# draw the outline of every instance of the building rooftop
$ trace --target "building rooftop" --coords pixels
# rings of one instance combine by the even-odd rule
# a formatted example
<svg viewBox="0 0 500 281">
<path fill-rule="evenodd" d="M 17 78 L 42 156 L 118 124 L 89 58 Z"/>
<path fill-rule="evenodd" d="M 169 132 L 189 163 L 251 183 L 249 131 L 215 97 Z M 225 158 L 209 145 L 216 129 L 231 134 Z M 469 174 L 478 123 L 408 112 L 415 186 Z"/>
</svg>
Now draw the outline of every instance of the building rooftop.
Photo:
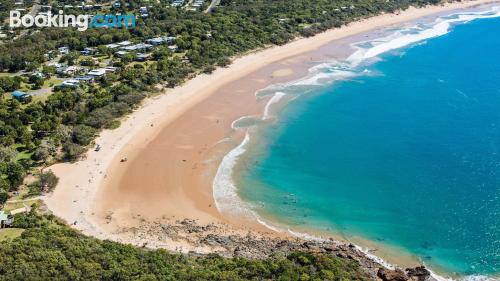
<svg viewBox="0 0 500 281">
<path fill-rule="evenodd" d="M 116 44 L 108 44 L 104 46 L 108 47 L 106 48 L 112 49 L 120 47 L 120 45 Z"/>
<path fill-rule="evenodd" d="M 100 69 L 95 69 L 90 71 L 90 72 L 87 73 L 87 75 L 92 76 L 104 76 L 102 75 L 106 74 L 106 69 L 102 68 L 98 68 Z"/>
<path fill-rule="evenodd" d="M 13 92 L 12 95 L 13 97 L 18 98 L 22 98 L 26 96 L 28 96 L 28 94 L 22 91 L 17 90 Z"/>
<path fill-rule="evenodd" d="M 118 43 L 117 44 L 117 45 L 122 46 L 127 46 L 133 44 L 131 41 L 123 41 Z"/>
<path fill-rule="evenodd" d="M 10 216 L 3 211 L 0 211 L 0 221 L 3 221 L 8 220 L 9 217 Z"/>
</svg>

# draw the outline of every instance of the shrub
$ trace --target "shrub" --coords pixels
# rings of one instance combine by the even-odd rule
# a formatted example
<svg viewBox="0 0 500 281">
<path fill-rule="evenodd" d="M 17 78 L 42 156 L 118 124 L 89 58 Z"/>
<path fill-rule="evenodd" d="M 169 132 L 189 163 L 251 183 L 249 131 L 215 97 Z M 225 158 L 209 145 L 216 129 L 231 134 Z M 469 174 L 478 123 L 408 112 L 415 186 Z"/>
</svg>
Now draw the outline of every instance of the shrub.
<svg viewBox="0 0 500 281">
<path fill-rule="evenodd" d="M 72 134 L 72 140 L 77 144 L 85 146 L 90 144 L 92 141 L 96 132 L 97 131 L 93 128 L 89 126 L 83 125 L 79 125 L 74 127 Z"/>
</svg>

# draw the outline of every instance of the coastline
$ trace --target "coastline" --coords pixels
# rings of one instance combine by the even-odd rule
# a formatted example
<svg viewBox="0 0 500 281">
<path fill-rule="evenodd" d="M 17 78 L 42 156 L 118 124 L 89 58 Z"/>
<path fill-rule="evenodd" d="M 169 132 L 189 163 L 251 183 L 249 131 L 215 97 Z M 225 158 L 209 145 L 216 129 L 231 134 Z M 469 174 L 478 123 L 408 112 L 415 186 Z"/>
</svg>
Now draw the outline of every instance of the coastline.
<svg viewBox="0 0 500 281">
<path fill-rule="evenodd" d="M 56 216 L 62 218 L 87 235 L 143 246 L 148 237 L 140 239 L 124 230 L 137 227 L 146 221 L 155 222 L 160 221 L 195 220 L 202 224 L 230 225 L 231 232 L 243 234 L 250 229 L 263 235 L 284 237 L 289 235 L 274 232 L 253 221 L 219 213 L 212 196 L 211 182 L 224 155 L 239 144 L 244 136 L 244 132 L 231 130 L 233 121 L 242 116 L 261 116 L 268 99 L 255 100 L 254 92 L 268 85 L 293 80 L 306 75 L 308 64 L 325 58 L 314 58 L 307 52 L 312 52 L 334 41 L 389 26 L 440 13 L 492 2 L 488 1 L 473 1 L 419 9 L 411 8 L 397 15 L 384 15 L 360 21 L 341 28 L 328 31 L 311 38 L 299 39 L 289 44 L 264 50 L 236 59 L 228 68 L 218 69 L 211 75 L 201 75 L 189 81 L 183 86 L 167 91 L 163 95 L 148 99 L 141 108 L 126 118 L 119 129 L 103 131 L 96 141 L 102 148 L 99 152 L 89 151 L 85 159 L 73 164 L 62 163 L 49 167 L 61 180 L 54 193 L 44 199 L 48 207 Z M 201 249 L 184 242 L 174 243 L 170 240 L 147 244 L 152 247 L 164 247 L 171 250 L 208 252 L 212 249 Z M 123 156 L 128 158 L 127 163 L 119 163 Z"/>
</svg>

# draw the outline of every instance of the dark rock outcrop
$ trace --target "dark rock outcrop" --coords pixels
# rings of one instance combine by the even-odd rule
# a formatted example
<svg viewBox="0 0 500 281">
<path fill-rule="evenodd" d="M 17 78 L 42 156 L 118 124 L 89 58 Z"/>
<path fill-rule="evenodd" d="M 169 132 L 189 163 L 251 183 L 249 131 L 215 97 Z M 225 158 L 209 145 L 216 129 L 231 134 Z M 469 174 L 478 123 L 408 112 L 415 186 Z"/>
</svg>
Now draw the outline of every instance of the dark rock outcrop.
<svg viewBox="0 0 500 281">
<path fill-rule="evenodd" d="M 408 276 L 401 270 L 400 269 L 392 270 L 384 268 L 380 268 L 377 273 L 377 277 L 384 281 L 405 281 L 409 280 Z"/>
<path fill-rule="evenodd" d="M 408 268 L 406 269 L 406 273 L 412 280 L 421 281 L 425 281 L 429 279 L 430 277 L 430 272 L 424 267 L 426 266 L 417 266 L 419 267 L 412 268 Z"/>
<path fill-rule="evenodd" d="M 282 256 L 299 251 L 332 255 L 358 264 L 372 280 L 393 281 L 434 281 L 429 272 L 423 265 L 413 268 L 408 268 L 404 271 L 400 269 L 392 270 L 384 267 L 358 249 L 354 244 L 339 242 L 331 239 L 319 240 L 306 240 L 292 237 L 286 238 L 274 236 L 267 233 L 253 232 L 244 233 L 233 231 L 225 225 L 211 224 L 203 225 L 194 220 L 185 219 L 180 221 L 157 223 L 145 223 L 133 229 L 135 237 L 139 237 L 145 240 L 150 240 L 152 236 L 161 241 L 166 238 L 172 241 L 181 242 L 208 250 L 210 253 L 226 257 L 241 257 L 253 259 L 262 259 L 272 256 Z M 190 255 L 202 255 L 195 252 L 190 250 Z M 142 246 L 149 247 L 149 243 Z"/>
</svg>

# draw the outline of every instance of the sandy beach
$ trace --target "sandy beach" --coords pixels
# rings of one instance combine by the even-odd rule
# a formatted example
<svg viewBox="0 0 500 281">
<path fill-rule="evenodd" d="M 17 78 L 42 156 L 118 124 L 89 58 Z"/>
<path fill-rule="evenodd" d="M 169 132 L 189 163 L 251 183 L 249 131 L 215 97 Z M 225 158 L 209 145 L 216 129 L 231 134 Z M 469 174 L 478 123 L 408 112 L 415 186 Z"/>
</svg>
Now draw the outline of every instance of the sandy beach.
<svg viewBox="0 0 500 281">
<path fill-rule="evenodd" d="M 54 192 L 43 199 L 51 212 L 85 234 L 126 243 L 184 251 L 210 252 L 210 248 L 190 244 L 188 239 L 173 239 L 167 236 L 150 235 L 151 229 L 160 223 L 175 224 L 184 220 L 193 220 L 202 225 L 218 225 L 218 231 L 245 234 L 250 230 L 263 236 L 286 236 L 286 233 L 276 233 L 255 221 L 221 213 L 217 210 L 212 194 L 212 181 L 219 165 L 225 154 L 239 144 L 245 133 L 231 128 L 233 121 L 243 116 L 261 117 L 268 99 L 256 99 L 255 92 L 271 84 L 290 81 L 306 75 L 308 68 L 319 62 L 347 55 L 346 50 L 347 38 L 389 26 L 444 12 L 492 2 L 484 0 L 477 0 L 418 9 L 412 8 L 398 14 L 381 15 L 322 33 L 310 38 L 298 39 L 284 46 L 273 47 L 236 58 L 229 67 L 218 69 L 209 75 L 203 74 L 174 89 L 165 90 L 163 94 L 147 99 L 139 109 L 124 119 L 119 129 L 102 131 L 95 142 L 102 147 L 99 151 L 89 150 L 85 158 L 75 163 L 61 163 L 48 167 L 61 179 Z M 126 156 L 127 162 L 119 161 Z M 413 263 L 409 256 L 408 263 Z"/>
</svg>

